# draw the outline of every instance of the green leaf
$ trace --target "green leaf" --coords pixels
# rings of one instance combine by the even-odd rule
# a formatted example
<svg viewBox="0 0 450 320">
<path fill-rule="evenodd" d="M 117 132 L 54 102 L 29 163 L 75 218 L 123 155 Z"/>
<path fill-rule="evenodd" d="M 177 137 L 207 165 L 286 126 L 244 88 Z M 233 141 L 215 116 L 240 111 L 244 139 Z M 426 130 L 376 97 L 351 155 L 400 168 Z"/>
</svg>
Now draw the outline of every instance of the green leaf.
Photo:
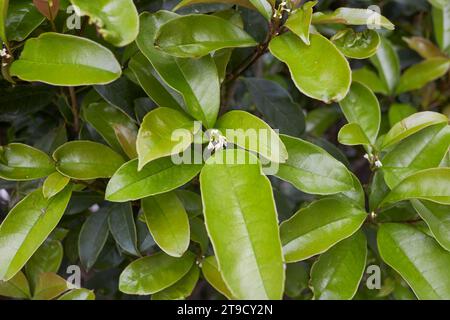
<svg viewBox="0 0 450 320">
<path fill-rule="evenodd" d="M 421 170 L 438 167 L 445 156 L 448 152 L 450 145 L 450 126 L 444 124 L 431 126 L 407 138 L 386 154 L 382 160 L 384 176 L 386 182 L 389 187 L 393 188 L 408 176 Z"/>
<path fill-rule="evenodd" d="M 198 217 L 194 217 L 189 219 L 190 232 L 191 240 L 199 245 L 202 252 L 202 253 L 206 253 L 208 249 L 209 244 L 209 240 L 205 224 L 203 220 Z"/>
<path fill-rule="evenodd" d="M 205 258 L 202 262 L 201 266 L 203 275 L 207 282 L 219 292 L 227 298 L 231 300 L 233 299 L 233 295 L 228 288 L 219 270 L 218 264 L 216 259 L 213 255 L 209 257 Z"/>
<path fill-rule="evenodd" d="M 65 279 L 64 279 L 55 273 L 42 273 L 39 277 L 36 287 L 34 291 L 33 300 L 50 300 L 57 297 L 67 291 L 69 288 L 68 284 Z"/>
<path fill-rule="evenodd" d="M 288 151 L 288 158 L 286 162 L 281 164 L 276 175 L 279 178 L 289 182 L 294 185 L 297 189 L 307 193 L 325 195 L 348 191 L 353 189 L 353 180 L 351 174 L 343 164 L 319 147 L 303 140 L 287 136 L 282 135 L 281 138 Z"/>
<path fill-rule="evenodd" d="M 244 81 L 248 88 L 253 101 L 258 111 L 262 113 L 263 116 L 271 127 L 279 129 L 281 133 L 293 136 L 300 136 L 303 132 L 305 128 L 305 117 L 299 105 L 295 103 L 288 91 L 275 82 L 259 78 L 245 78 Z"/>
<path fill-rule="evenodd" d="M 414 65 L 405 71 L 403 75 L 401 76 L 399 84 L 395 93 L 399 94 L 413 90 L 420 89 L 428 83 L 438 79 L 445 75 L 448 71 L 450 67 L 450 59 L 446 58 L 432 58 L 424 61 L 418 64 Z"/>
<path fill-rule="evenodd" d="M 83 266 L 88 270 L 92 268 L 97 260 L 102 250 L 105 245 L 109 235 L 108 218 L 111 208 L 111 206 L 101 207 L 99 211 L 91 213 L 83 224 L 79 234 L 78 249 L 80 260 Z"/>
<path fill-rule="evenodd" d="M 358 82 L 363 84 L 369 88 L 374 92 L 386 95 L 388 94 L 388 89 L 386 84 L 380 79 L 376 73 L 366 67 L 364 67 L 353 71 L 352 76 L 354 82 Z"/>
<path fill-rule="evenodd" d="M 216 3 L 233 4 L 241 6 L 259 11 L 254 5 L 258 5 L 257 4 L 258 1 L 254 0 L 182 0 L 178 5 L 174 7 L 173 11 L 176 11 L 182 8 L 190 5 L 206 3 L 207 4 L 212 3 Z M 271 4 L 272 8 L 274 6 L 275 2 L 274 0 L 266 0 L 267 2 Z"/>
<path fill-rule="evenodd" d="M 326 13 L 318 12 L 313 15 L 312 24 L 333 24 L 362 25 L 369 27 L 380 27 L 380 26 L 389 30 L 394 30 L 395 28 L 394 24 L 390 22 L 387 18 L 374 11 L 369 9 L 365 9 L 349 8 L 341 7 L 331 13 Z"/>
<path fill-rule="evenodd" d="M 184 277 L 189 271 L 194 263 L 195 255 L 188 251 L 182 258 L 175 258 L 160 252 L 153 255 L 135 260 L 124 269 L 120 276 L 119 283 L 119 290 L 124 293 L 129 294 L 144 295 L 153 294 L 163 290 L 171 286 Z"/>
<path fill-rule="evenodd" d="M 136 39 L 139 31 L 139 19 L 137 10 L 132 0 L 102 0 L 98 1 L 82 0 L 70 0 L 79 16 L 89 16 L 91 22 L 96 24 L 98 28 L 98 33 L 103 36 L 105 40 L 116 46 L 121 47 L 128 45 Z"/>
<path fill-rule="evenodd" d="M 139 250 L 137 248 L 137 233 L 131 203 L 121 203 L 112 205 L 110 211 L 109 215 L 108 220 L 109 229 L 117 244 L 126 252 L 132 255 L 136 256 L 140 256 Z"/>
<path fill-rule="evenodd" d="M 0 178 L 7 180 L 22 181 L 38 179 L 45 177 L 52 173 L 55 169 L 55 165 L 52 159 L 48 155 L 41 151 L 27 145 L 14 143 L 4 146 L 0 146 Z"/>
<path fill-rule="evenodd" d="M 305 44 L 302 40 L 292 33 L 286 33 L 276 37 L 270 42 L 269 48 L 271 52 L 275 57 L 288 65 L 292 79 L 301 92 L 311 98 L 323 101 L 329 103 L 342 100 L 347 95 L 351 82 L 351 71 L 348 62 L 339 50 L 326 38 L 317 34 L 313 34 L 309 37 L 311 42 L 309 46 Z M 301 65 L 297 61 L 302 61 Z"/>
<path fill-rule="evenodd" d="M 338 140 L 340 144 L 352 146 L 357 145 L 370 145 L 371 143 L 368 139 L 368 138 L 359 124 L 355 123 L 351 123 L 347 124 L 341 128 L 338 134 Z"/>
<path fill-rule="evenodd" d="M 389 93 L 394 93 L 400 79 L 400 62 L 397 53 L 389 40 L 383 37 L 381 37 L 380 45 L 377 52 L 375 56 L 371 57 L 371 60 L 375 67 L 377 68 L 379 76 L 382 80 Z"/>
<path fill-rule="evenodd" d="M 45 198 L 50 198 L 52 197 L 64 189 L 70 181 L 70 178 L 67 177 L 63 175 L 58 172 L 55 172 L 48 176 L 46 180 L 44 181 L 42 190 Z"/>
<path fill-rule="evenodd" d="M 222 133 L 226 137 L 229 142 L 251 151 L 257 152 L 265 158 L 276 163 L 281 163 L 285 162 L 288 156 L 285 146 L 275 131 L 267 124 L 259 118 L 247 112 L 238 110 L 228 112 L 218 119 L 216 126 Z"/>
<path fill-rule="evenodd" d="M 435 240 L 411 226 L 400 224 L 384 224 L 379 228 L 377 239 L 379 252 L 383 260 L 400 274 L 411 287 L 416 295 L 419 299 L 430 300 L 441 299 L 446 300 L 450 299 L 450 279 L 448 276 L 448 271 L 450 267 L 450 253 L 440 247 Z"/>
<path fill-rule="evenodd" d="M 229 21 L 213 15 L 198 15 L 192 15 L 182 16 L 168 21 L 160 27 L 156 36 L 155 43 L 156 47 L 173 56 L 184 58 L 198 58 L 206 55 L 214 51 L 226 48 L 238 48 L 256 46 L 257 42 L 248 34 L 245 31 Z"/>
<path fill-rule="evenodd" d="M 236 298 L 245 299 L 281 299 L 284 285 L 284 273 L 281 246 L 277 223 L 277 213 L 269 180 L 261 172 L 261 166 L 255 156 L 241 149 L 231 149 L 215 153 L 207 162 L 200 175 L 200 183 L 204 209 L 205 222 L 218 262 L 224 280 Z M 258 186 L 258 192 L 253 192 L 254 186 Z M 239 160 L 244 160 L 242 165 Z"/>
<path fill-rule="evenodd" d="M 446 3 L 446 4 L 439 7 L 437 6 L 433 6 L 432 11 L 435 38 L 441 50 L 446 51 L 450 48 L 450 4 Z"/>
<path fill-rule="evenodd" d="M 74 289 L 64 294 L 57 299 L 59 300 L 95 300 L 95 295 L 93 291 L 86 289 L 80 288 L 82 289 Z"/>
<path fill-rule="evenodd" d="M 202 164 L 175 164 L 170 157 L 166 157 L 155 160 L 146 165 L 141 171 L 138 171 L 138 160 L 136 159 L 126 163 L 118 170 L 110 180 L 107 186 L 106 193 L 106 200 L 117 202 L 124 202 L 132 200 L 136 200 L 173 190 L 183 185 L 188 182 L 198 174 L 202 168 Z"/>
<path fill-rule="evenodd" d="M 314 298 L 320 300 L 349 300 L 353 298 L 356 293 L 365 269 L 367 252 L 367 242 L 364 234 L 360 231 L 352 236 L 340 242 L 328 251 L 321 255 L 314 264 L 311 270 L 311 283 L 314 294 Z"/>
<path fill-rule="evenodd" d="M 414 36 L 416 37 L 409 37 L 411 38 L 403 37 L 404 41 L 408 44 L 409 48 L 415 51 L 422 57 L 425 59 L 435 58 L 440 57 L 444 57 L 445 55 L 433 42 L 425 38 Z"/>
<path fill-rule="evenodd" d="M 361 32 L 356 32 L 352 29 L 345 29 L 335 34 L 331 39 L 338 49 L 347 57 L 355 59 L 366 59 L 376 54 L 377 51 L 380 44 L 380 37 L 376 31 L 372 30 L 368 30 Z"/>
<path fill-rule="evenodd" d="M 27 280 L 24 274 L 19 271 L 15 276 L 8 281 L 4 281 L 0 280 L 0 296 L 11 298 L 22 299 L 27 299 L 31 298 L 30 288 Z"/>
<path fill-rule="evenodd" d="M 269 21 L 272 19 L 273 12 L 272 3 L 268 0 L 249 0 L 250 3 L 255 7 L 258 12 L 262 14 L 265 19 Z"/>
<path fill-rule="evenodd" d="M 194 265 L 188 273 L 182 278 L 177 282 L 171 286 L 163 290 L 152 295 L 151 300 L 182 300 L 190 296 L 196 285 L 199 278 L 200 273 L 200 269 Z"/>
<path fill-rule="evenodd" d="M 50 199 L 45 199 L 43 195 L 42 189 L 38 189 L 28 195 L 13 208 L 0 226 L 0 255 L 2 258 L 0 261 L 0 280 L 9 280 L 22 268 L 57 225 L 65 211 L 71 195 L 72 187 L 69 185 L 61 192 Z"/>
<path fill-rule="evenodd" d="M 409 176 L 397 185 L 388 195 L 383 201 L 383 204 L 393 203 L 411 199 L 417 199 L 428 200 L 437 203 L 448 205 L 450 205 L 450 195 L 448 191 L 450 187 L 450 168 L 434 168 L 417 172 L 414 174 Z"/>
<path fill-rule="evenodd" d="M 436 112 L 427 111 L 416 113 L 404 119 L 393 126 L 390 130 L 384 137 L 381 145 L 381 149 L 385 149 L 416 133 L 430 126 L 442 123 L 447 123 L 448 121 L 447 116 Z"/>
<path fill-rule="evenodd" d="M 201 215 L 203 211 L 202 207 L 202 203 L 201 196 L 198 194 L 194 192 L 187 190 L 180 189 L 175 191 L 178 198 L 181 201 L 189 216 L 191 218 Z"/>
<path fill-rule="evenodd" d="M 303 291 L 308 288 L 309 276 L 306 263 L 300 262 L 296 263 L 287 264 L 286 267 L 285 295 L 291 298 L 295 299 L 301 297 Z"/>
<path fill-rule="evenodd" d="M 118 154 L 108 147 L 102 144 L 90 141 L 71 141 L 61 146 L 53 153 L 53 157 L 56 162 L 56 167 L 59 172 L 68 177 L 80 180 L 88 180 L 100 178 L 110 178 L 115 172 L 124 162 L 123 158 Z"/>
<path fill-rule="evenodd" d="M 173 89 L 183 96 L 188 112 L 196 119 L 203 122 L 203 125 L 210 128 L 214 126 L 220 106 L 220 87 L 218 74 L 216 66 L 212 57 L 208 55 L 198 59 L 183 59 L 173 57 L 157 49 L 154 45 L 155 37 L 156 33 L 160 26 L 169 21 L 178 17 L 176 14 L 165 11 L 160 11 L 154 14 L 144 13 L 140 15 L 140 32 L 136 41 L 139 48 L 151 63 L 161 78 Z"/>
<path fill-rule="evenodd" d="M 312 203 L 307 207 L 301 209 L 293 216 L 288 220 L 283 222 L 280 226 L 280 231 L 285 259 L 288 263 L 304 260 L 313 256 L 324 252 L 340 241 L 349 237 L 359 229 L 368 215 L 357 206 L 345 200 L 336 198 L 325 198 Z"/>
<path fill-rule="evenodd" d="M 393 103 L 389 108 L 388 114 L 390 127 L 392 127 L 397 123 L 417 112 L 416 108 L 408 104 L 397 103 Z"/>
<path fill-rule="evenodd" d="M 167 108 L 158 108 L 148 113 L 144 118 L 138 133 L 137 144 L 137 150 L 139 158 L 139 163 L 138 170 L 141 170 L 147 163 L 160 158 L 173 155 L 178 154 L 186 150 L 194 142 L 194 136 L 201 128 L 191 119 L 187 117 L 182 113 L 173 109 Z"/>
<path fill-rule="evenodd" d="M 358 124 L 371 143 L 371 144 L 375 144 L 380 127 L 381 119 L 381 112 L 379 103 L 377 98 L 373 92 L 363 84 L 357 82 L 353 82 L 350 89 L 349 93 L 345 99 L 340 102 L 340 106 L 348 122 Z"/>
<path fill-rule="evenodd" d="M 37 38 L 29 39 L 26 43 L 19 60 L 14 61 L 10 70 L 12 76 L 16 76 L 25 81 L 37 81 L 59 86 L 76 86 L 109 83 L 119 78 L 121 74 L 121 68 L 115 57 L 109 50 L 97 43 L 88 39 L 70 35 L 66 35 L 54 33 L 43 33 Z"/>
<path fill-rule="evenodd" d="M 182 203 L 178 198 L 175 192 L 166 193 L 142 199 L 142 206 L 146 223 L 153 238 L 160 248 L 169 255 L 175 257 L 181 257 L 188 249 L 190 241 L 190 230 L 188 217 Z"/>
<path fill-rule="evenodd" d="M 298 36 L 299 36 L 306 45 L 310 45 L 310 28 L 312 20 L 313 11 L 313 7 L 319 2 L 317 1 L 308 1 L 300 8 L 290 14 L 285 24 L 285 26 Z"/>
<path fill-rule="evenodd" d="M 6 35 L 6 21 L 8 12 L 9 0 L 0 0 L 0 38 L 3 42 L 7 43 L 8 41 Z"/>
<path fill-rule="evenodd" d="M 33 2 L 28 0 L 29 1 L 10 1 L 7 18 L 6 19 L 6 36 L 8 41 L 15 41 L 19 42 L 23 41 L 37 28 L 44 22 L 45 18 L 41 14 L 36 8 Z"/>
</svg>

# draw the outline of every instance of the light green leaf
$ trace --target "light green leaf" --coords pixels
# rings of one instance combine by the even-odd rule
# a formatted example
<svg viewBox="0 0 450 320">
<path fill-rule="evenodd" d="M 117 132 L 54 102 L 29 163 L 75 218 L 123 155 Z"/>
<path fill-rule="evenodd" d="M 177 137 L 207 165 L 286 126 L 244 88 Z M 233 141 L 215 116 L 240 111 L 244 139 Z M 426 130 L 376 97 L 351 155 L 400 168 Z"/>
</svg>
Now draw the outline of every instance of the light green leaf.
<svg viewBox="0 0 450 320">
<path fill-rule="evenodd" d="M 303 42 L 307 45 L 311 44 L 309 38 L 310 36 L 310 28 L 312 20 L 313 11 L 313 7 L 319 2 L 317 1 L 308 1 L 300 8 L 290 14 L 285 24 L 285 26 L 302 39 Z"/>
<path fill-rule="evenodd" d="M 286 162 L 281 164 L 276 175 L 279 178 L 291 183 L 298 189 L 306 193 L 326 195 L 352 190 L 353 188 L 353 180 L 351 174 L 343 164 L 319 147 L 303 140 L 287 136 L 281 135 L 281 138 L 288 151 L 288 158 Z"/>
<path fill-rule="evenodd" d="M 352 29 L 345 29 L 335 34 L 331 39 L 338 49 L 347 57 L 355 59 L 366 59 L 376 54 L 378 48 L 380 44 L 380 37 L 376 31 L 372 30 L 366 30 L 362 32 L 356 32 Z"/>
<path fill-rule="evenodd" d="M 370 145 L 371 143 L 368 139 L 368 138 L 359 124 L 355 123 L 351 123 L 347 124 L 341 128 L 338 134 L 338 140 L 340 144 L 352 146 L 357 145 Z"/>
<path fill-rule="evenodd" d="M 270 21 L 272 18 L 273 12 L 272 5 L 271 1 L 268 0 L 249 0 L 249 1 L 257 10 L 259 12 L 263 15 L 266 20 Z"/>
<path fill-rule="evenodd" d="M 222 133 L 226 137 L 229 142 L 251 151 L 257 152 L 265 158 L 276 163 L 281 163 L 285 162 L 288 156 L 285 146 L 275 131 L 261 119 L 245 111 L 236 110 L 228 112 L 218 119 L 216 126 Z"/>
<path fill-rule="evenodd" d="M 382 80 L 389 93 L 394 93 L 400 79 L 400 62 L 397 53 L 391 43 L 385 37 L 381 37 L 380 45 L 377 52 L 375 56 L 371 57 L 371 60 L 375 67 L 377 68 L 379 76 Z"/>
<path fill-rule="evenodd" d="M 301 209 L 291 218 L 280 225 L 280 231 L 285 259 L 289 263 L 304 260 L 313 256 L 324 252 L 340 241 L 347 238 L 356 232 L 361 226 L 368 215 L 357 206 L 345 200 L 336 198 L 325 198 L 312 203 L 307 207 Z"/>
<path fill-rule="evenodd" d="M 136 39 L 139 31 L 139 19 L 137 10 L 132 0 L 99 0 L 95 1 L 87 0 L 70 0 L 79 16 L 89 16 L 91 23 L 95 23 L 98 28 L 98 33 L 103 36 L 105 40 L 116 46 L 121 47 L 128 45 Z"/>
<path fill-rule="evenodd" d="M 314 298 L 318 300 L 349 300 L 353 298 L 356 293 L 364 272 L 366 264 L 367 248 L 367 242 L 363 232 L 359 231 L 352 236 L 340 242 L 328 251 L 322 254 L 312 267 L 311 272 L 311 283 L 314 294 Z"/>
<path fill-rule="evenodd" d="M 189 246 L 190 240 L 190 230 L 188 217 L 182 203 L 178 198 L 175 192 L 166 193 L 142 199 L 142 206 L 146 223 L 153 238 L 160 248 L 169 255 L 175 257 L 180 257 L 185 253 Z"/>
<path fill-rule="evenodd" d="M 399 84 L 395 93 L 399 94 L 413 90 L 420 89 L 428 83 L 438 79 L 445 75 L 448 71 L 450 67 L 450 59 L 446 58 L 432 58 L 424 61 L 418 64 L 414 65 L 405 71 L 403 75 L 401 76 Z"/>
<path fill-rule="evenodd" d="M 0 280 L 9 280 L 22 268 L 57 225 L 65 211 L 71 195 L 72 187 L 69 185 L 61 192 L 50 199 L 45 199 L 41 188 L 34 191 L 27 196 L 14 207 L 0 226 L 0 255 L 2 258 L 0 261 Z"/>
<path fill-rule="evenodd" d="M 442 5 L 441 7 L 433 6 L 432 11 L 435 38 L 441 50 L 446 51 L 450 48 L 450 4 L 446 3 L 446 5 Z"/>
<path fill-rule="evenodd" d="M 385 95 L 389 94 L 388 93 L 388 89 L 386 84 L 380 79 L 376 73 L 366 67 L 364 67 L 353 71 L 352 76 L 354 82 L 358 82 L 363 84 L 372 90 L 373 92 L 378 93 Z"/>
<path fill-rule="evenodd" d="M 55 172 L 50 175 L 49 175 L 45 181 L 44 181 L 42 190 L 45 198 L 51 198 L 65 188 L 70 181 L 70 178 L 67 177 L 63 175 L 58 172 Z"/>
<path fill-rule="evenodd" d="M 417 199 L 428 200 L 437 203 L 448 205 L 450 205 L 450 193 L 447 191 L 450 190 L 450 168 L 434 168 L 417 172 L 414 174 L 409 176 L 397 185 L 388 195 L 383 201 L 383 204 L 393 203 L 411 199 Z"/>
<path fill-rule="evenodd" d="M 408 104 L 397 103 L 393 103 L 389 108 L 388 115 L 390 127 L 392 127 L 397 123 L 417 112 L 417 109 L 412 106 Z"/>
<path fill-rule="evenodd" d="M 181 258 L 175 258 L 160 252 L 153 255 L 141 258 L 134 261 L 126 267 L 120 275 L 119 284 L 119 290 L 124 293 L 130 294 L 143 295 L 153 294 L 163 290 L 171 286 L 184 277 L 189 271 L 194 263 L 195 257 L 194 253 L 188 252 Z"/>
<path fill-rule="evenodd" d="M 200 270 L 195 264 L 188 273 L 182 278 L 177 282 L 171 286 L 163 290 L 152 295 L 151 300 L 182 300 L 190 296 L 196 285 L 200 274 Z"/>
<path fill-rule="evenodd" d="M 202 164 L 175 164 L 170 157 L 166 157 L 155 160 L 146 165 L 141 171 L 138 171 L 138 160 L 136 159 L 126 163 L 118 170 L 110 180 L 107 186 L 106 193 L 106 200 L 117 202 L 124 202 L 132 200 L 136 200 L 173 190 L 183 185 L 188 182 L 198 174 L 202 168 Z"/>
<path fill-rule="evenodd" d="M 86 289 L 80 288 L 82 289 L 74 289 L 64 294 L 57 299 L 59 300 L 95 300 L 95 295 L 93 291 Z"/>
<path fill-rule="evenodd" d="M 109 215 L 108 220 L 109 229 L 117 244 L 126 252 L 132 255 L 136 256 L 140 256 L 139 250 L 137 248 L 137 233 L 131 203 L 121 203 L 112 205 L 110 211 Z"/>
<path fill-rule="evenodd" d="M 80 180 L 88 180 L 100 178 L 110 178 L 114 173 L 124 162 L 123 158 L 118 154 L 108 147 L 102 144 L 90 141 L 71 141 L 61 146 L 53 153 L 53 157 L 56 162 L 56 167 L 59 172 L 68 177 Z"/>
<path fill-rule="evenodd" d="M 121 68 L 115 57 L 109 50 L 97 43 L 88 39 L 75 36 L 52 33 L 43 33 L 37 38 L 29 39 L 26 43 L 19 60 L 14 61 L 10 70 L 12 76 L 16 76 L 25 81 L 37 81 L 59 86 L 76 86 L 109 83 L 119 78 L 121 74 Z"/>
<path fill-rule="evenodd" d="M 215 153 L 207 162 L 200 175 L 200 181 L 206 226 L 216 255 L 223 279 L 235 297 L 242 299 L 281 299 L 284 285 L 284 273 L 281 246 L 277 223 L 277 213 L 269 180 L 261 172 L 261 166 L 255 156 L 241 149 L 232 149 Z M 258 186 L 258 191 L 253 193 L 254 186 Z"/>
<path fill-rule="evenodd" d="M 24 274 L 19 271 L 15 276 L 8 281 L 4 281 L 0 280 L 0 296 L 11 298 L 20 299 L 27 299 L 31 298 L 30 290 L 28 282 Z"/>
<path fill-rule="evenodd" d="M 435 240 L 413 227 L 403 224 L 384 224 L 379 228 L 377 239 L 379 252 L 383 260 L 400 274 L 411 287 L 416 295 L 419 299 L 430 300 L 441 299 L 446 300 L 450 299 L 450 279 L 448 276 L 448 271 L 450 267 L 450 253 L 440 247 Z"/>
<path fill-rule="evenodd" d="M 381 149 L 385 149 L 418 132 L 430 126 L 442 123 L 447 123 L 448 121 L 447 116 L 436 112 L 427 111 L 423 112 L 416 113 L 404 119 L 398 123 L 393 126 L 388 133 L 384 136 L 383 141 L 381 145 Z"/>
<path fill-rule="evenodd" d="M 57 297 L 67 291 L 69 288 L 68 284 L 65 279 L 64 279 L 55 273 L 49 273 L 44 273 L 40 274 L 36 287 L 34 291 L 33 300 L 50 300 Z"/>
<path fill-rule="evenodd" d="M 45 177 L 55 171 L 55 165 L 52 159 L 48 155 L 41 151 L 30 146 L 16 143 L 13 143 L 5 146 L 0 146 L 0 178 L 7 180 L 20 181 L 32 180 Z"/>
<path fill-rule="evenodd" d="M 8 41 L 6 35 L 6 21 L 8 12 L 9 0 L 0 0 L 0 38 L 3 42 L 7 43 Z"/>
<path fill-rule="evenodd" d="M 214 288 L 228 299 L 233 299 L 233 295 L 228 288 L 219 270 L 218 264 L 216 259 L 213 255 L 209 257 L 205 258 L 202 262 L 201 266 L 203 275 L 208 283 Z"/>
<path fill-rule="evenodd" d="M 270 42 L 269 48 L 272 54 L 278 59 L 287 64 L 290 70 L 292 78 L 297 87 L 301 92 L 309 97 L 329 103 L 342 100 L 347 95 L 351 82 L 351 71 L 348 62 L 340 51 L 326 38 L 317 34 L 313 34 L 309 37 L 311 42 L 309 46 L 305 44 L 302 40 L 292 33 L 286 33 L 276 37 Z M 302 60 L 302 64 L 297 62 Z"/>
<path fill-rule="evenodd" d="M 7 18 L 6 19 L 6 36 L 9 41 L 15 41 L 19 42 L 24 40 L 38 27 L 44 22 L 45 18 L 36 8 L 32 1 L 28 0 L 29 1 L 10 1 Z"/>
</svg>

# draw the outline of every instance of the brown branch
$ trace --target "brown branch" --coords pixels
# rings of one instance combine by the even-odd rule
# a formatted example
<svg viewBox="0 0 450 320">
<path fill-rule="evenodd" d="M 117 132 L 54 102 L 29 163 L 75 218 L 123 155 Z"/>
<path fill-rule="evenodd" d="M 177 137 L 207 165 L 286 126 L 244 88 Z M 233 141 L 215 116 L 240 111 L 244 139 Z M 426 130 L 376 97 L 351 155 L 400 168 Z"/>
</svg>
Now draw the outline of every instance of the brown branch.
<svg viewBox="0 0 450 320">
<path fill-rule="evenodd" d="M 76 135 L 77 135 L 80 129 L 79 117 L 79 113 L 78 108 L 77 99 L 74 87 L 68 87 L 71 100 L 71 108 L 73 116 L 73 128 Z"/>
</svg>

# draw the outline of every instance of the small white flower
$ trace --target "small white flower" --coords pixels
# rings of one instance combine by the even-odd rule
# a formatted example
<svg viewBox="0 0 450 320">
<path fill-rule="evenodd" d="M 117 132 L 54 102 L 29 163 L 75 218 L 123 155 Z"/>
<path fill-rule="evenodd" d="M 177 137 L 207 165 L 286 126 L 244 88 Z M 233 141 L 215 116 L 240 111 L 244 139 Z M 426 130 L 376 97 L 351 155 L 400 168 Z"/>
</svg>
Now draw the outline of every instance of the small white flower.
<svg viewBox="0 0 450 320">
<path fill-rule="evenodd" d="M 215 129 L 214 129 L 210 131 L 209 135 L 210 141 L 207 148 L 210 151 L 215 150 L 216 152 L 223 148 L 223 147 L 227 147 L 227 138 L 221 135 L 219 130 Z"/>
<path fill-rule="evenodd" d="M 2 67 L 4 67 L 8 66 L 8 63 L 2 63 Z"/>
<path fill-rule="evenodd" d="M 378 168 L 381 168 L 383 165 L 381 161 L 380 160 L 376 160 L 375 162 L 375 166 Z"/>
<path fill-rule="evenodd" d="M 369 154 L 366 153 L 364 156 L 365 159 L 369 160 L 370 158 Z"/>
<path fill-rule="evenodd" d="M 8 52 L 7 52 L 6 48 L 3 48 L 0 52 L 0 56 L 3 57 L 7 57 L 8 56 Z"/>
</svg>

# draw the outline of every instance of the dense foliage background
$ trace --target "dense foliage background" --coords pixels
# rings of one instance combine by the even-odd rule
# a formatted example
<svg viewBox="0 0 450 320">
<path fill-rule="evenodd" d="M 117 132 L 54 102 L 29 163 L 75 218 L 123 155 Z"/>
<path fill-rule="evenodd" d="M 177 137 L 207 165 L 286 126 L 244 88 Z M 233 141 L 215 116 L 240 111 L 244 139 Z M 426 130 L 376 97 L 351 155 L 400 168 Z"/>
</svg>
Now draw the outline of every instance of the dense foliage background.
<svg viewBox="0 0 450 320">
<path fill-rule="evenodd" d="M 21 299 L 160 299 L 214 299 L 225 298 L 254 299 L 450 299 L 450 129 L 447 122 L 450 115 L 450 2 L 446 0 L 337 1 L 333 0 L 282 2 L 270 0 L 177 1 L 149 0 L 122 1 L 62 0 L 0 0 L 0 38 L 4 41 L 0 87 L 0 235 L 0 296 Z M 174 165 L 169 157 L 193 146 L 217 150 L 211 159 L 227 154 L 250 156 L 244 149 L 254 151 L 280 169 L 274 174 L 261 175 L 260 165 L 220 165 L 212 162 Z M 266 146 L 255 151 L 242 135 L 222 137 L 216 130 L 202 138 L 200 132 L 213 129 L 264 129 L 281 147 L 276 150 Z M 181 146 L 170 139 L 176 129 L 186 129 L 185 141 Z M 228 151 L 221 151 L 225 137 L 228 141 Z M 68 288 L 67 281 L 83 288 Z M 231 143 L 243 148 L 236 152 Z M 201 120 L 203 128 L 193 123 Z"/>
</svg>

